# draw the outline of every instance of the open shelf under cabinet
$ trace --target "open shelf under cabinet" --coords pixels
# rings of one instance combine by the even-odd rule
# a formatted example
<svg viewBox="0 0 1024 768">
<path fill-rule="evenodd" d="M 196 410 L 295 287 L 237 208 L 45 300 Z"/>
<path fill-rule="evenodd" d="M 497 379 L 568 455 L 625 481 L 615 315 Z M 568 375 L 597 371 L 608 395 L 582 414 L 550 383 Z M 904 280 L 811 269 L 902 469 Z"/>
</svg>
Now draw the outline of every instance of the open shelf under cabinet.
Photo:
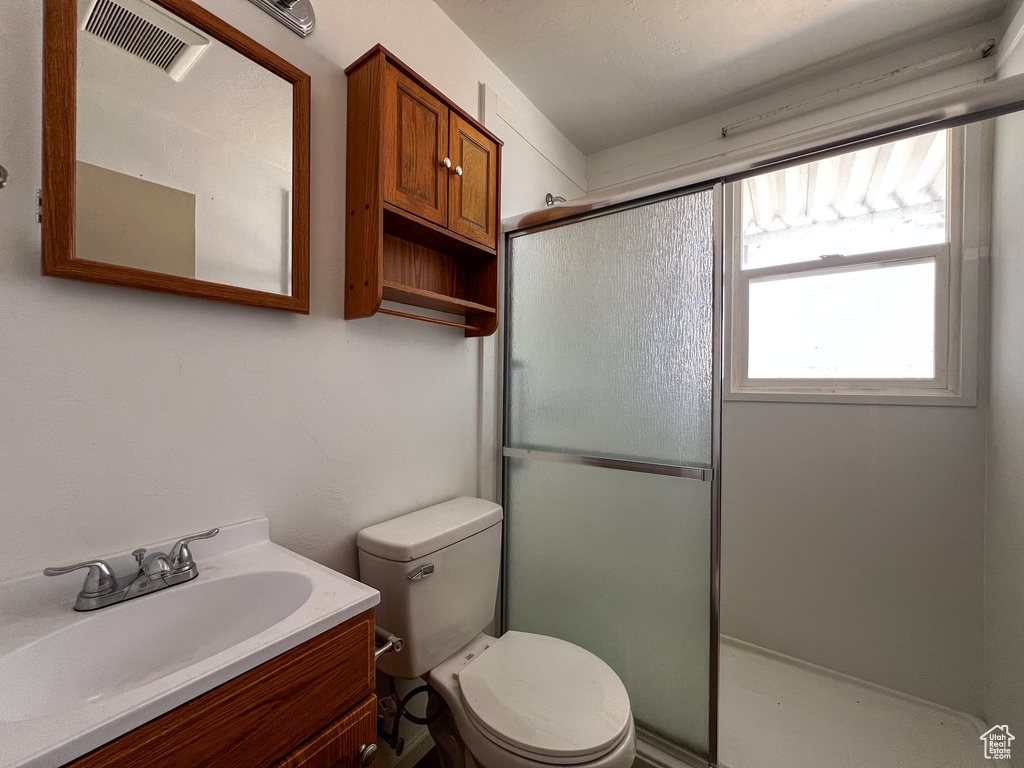
<svg viewBox="0 0 1024 768">
<path fill-rule="evenodd" d="M 452 314 L 462 314 L 468 311 L 472 311 L 495 314 L 496 308 L 459 298 L 385 280 L 383 286 L 383 298 L 387 300 Z"/>
</svg>

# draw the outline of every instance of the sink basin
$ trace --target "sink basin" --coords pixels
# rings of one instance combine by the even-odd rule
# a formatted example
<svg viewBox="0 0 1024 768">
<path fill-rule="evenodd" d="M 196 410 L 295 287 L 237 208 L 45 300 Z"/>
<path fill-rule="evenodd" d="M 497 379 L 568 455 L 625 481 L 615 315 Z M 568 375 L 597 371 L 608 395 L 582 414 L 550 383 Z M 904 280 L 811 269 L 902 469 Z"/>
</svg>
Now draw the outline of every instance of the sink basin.
<svg viewBox="0 0 1024 768">
<path fill-rule="evenodd" d="M 88 619 L 52 633 L 0 659 L 0 721 L 15 721 L 47 716 L 139 688 L 221 652 L 276 625 L 299 609 L 312 593 L 312 582 L 307 576 L 285 571 L 247 573 L 183 586 L 88 614 Z"/>
<path fill-rule="evenodd" d="M 82 574 L 53 579 L 39 575 L 0 584 L 0 764 L 0 768 L 57 768 L 375 606 L 380 600 L 378 591 L 270 542 L 268 521 L 263 518 L 221 528 L 220 535 L 191 545 L 200 571 L 195 580 L 86 614 L 72 610 Z M 128 552 L 105 558 L 118 574 L 130 573 L 135 561 Z M 173 542 L 160 542 L 147 549 L 166 551 Z"/>
</svg>

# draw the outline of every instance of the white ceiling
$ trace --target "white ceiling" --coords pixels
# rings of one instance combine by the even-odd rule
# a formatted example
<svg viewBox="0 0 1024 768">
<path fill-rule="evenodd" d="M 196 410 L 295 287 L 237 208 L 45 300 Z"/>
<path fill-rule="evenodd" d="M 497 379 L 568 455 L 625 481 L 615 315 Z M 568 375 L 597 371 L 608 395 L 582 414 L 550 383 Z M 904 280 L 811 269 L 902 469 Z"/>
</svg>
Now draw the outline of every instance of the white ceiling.
<svg viewBox="0 0 1024 768">
<path fill-rule="evenodd" d="M 771 93 L 780 88 L 780 81 L 802 72 L 818 76 L 973 24 L 996 18 L 1007 0 L 435 0 L 454 22 L 500 67 L 550 120 L 585 154 L 634 140 Z"/>
</svg>

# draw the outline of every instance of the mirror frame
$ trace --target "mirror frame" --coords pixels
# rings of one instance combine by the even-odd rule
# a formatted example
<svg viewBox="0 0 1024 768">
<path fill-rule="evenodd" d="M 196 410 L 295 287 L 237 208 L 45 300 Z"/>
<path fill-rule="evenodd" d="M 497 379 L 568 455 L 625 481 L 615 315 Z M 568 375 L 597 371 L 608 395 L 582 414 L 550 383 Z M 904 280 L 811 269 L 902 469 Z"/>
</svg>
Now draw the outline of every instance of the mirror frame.
<svg viewBox="0 0 1024 768">
<path fill-rule="evenodd" d="M 191 0 L 149 0 L 289 82 L 293 87 L 292 228 L 292 296 L 154 272 L 137 268 L 75 258 L 76 216 L 76 177 L 78 0 L 44 0 L 43 49 L 43 120 L 41 246 L 43 275 L 123 286 L 309 314 L 310 184 L 310 76 Z"/>
</svg>

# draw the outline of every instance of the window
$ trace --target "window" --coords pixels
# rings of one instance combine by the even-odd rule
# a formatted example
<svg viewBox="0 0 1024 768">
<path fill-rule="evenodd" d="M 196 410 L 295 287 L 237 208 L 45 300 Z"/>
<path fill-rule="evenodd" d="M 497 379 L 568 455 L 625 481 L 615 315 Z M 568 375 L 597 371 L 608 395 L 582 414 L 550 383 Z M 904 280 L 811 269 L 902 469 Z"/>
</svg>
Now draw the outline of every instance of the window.
<svg viewBox="0 0 1024 768">
<path fill-rule="evenodd" d="M 727 254 L 732 299 L 729 397 L 736 399 L 761 399 L 907 401 L 907 397 L 954 400 L 965 405 L 961 384 L 961 278 L 964 184 L 964 129 L 955 129 L 909 138 L 760 175 L 733 184 L 727 193 L 726 225 L 734 233 Z"/>
</svg>

